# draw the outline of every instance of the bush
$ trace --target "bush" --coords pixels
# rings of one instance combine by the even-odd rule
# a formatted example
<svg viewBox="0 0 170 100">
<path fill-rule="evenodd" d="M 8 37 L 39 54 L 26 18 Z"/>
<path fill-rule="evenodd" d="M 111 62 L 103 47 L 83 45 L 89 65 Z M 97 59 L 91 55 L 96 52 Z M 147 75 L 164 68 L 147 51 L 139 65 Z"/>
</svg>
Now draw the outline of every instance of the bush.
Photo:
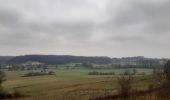
<svg viewBox="0 0 170 100">
<path fill-rule="evenodd" d="M 12 95 L 4 91 L 0 91 L 0 100 L 3 99 L 1 100 L 6 99 L 12 98 Z"/>
<path fill-rule="evenodd" d="M 14 91 L 12 95 L 12 98 L 17 98 L 25 96 L 22 94 L 24 93 L 19 92 L 21 91 L 15 90 Z"/>
<path fill-rule="evenodd" d="M 140 72 L 142 73 L 138 73 L 138 75 L 146 75 L 146 73 L 144 72 Z"/>
<path fill-rule="evenodd" d="M 39 76 L 48 75 L 48 73 L 42 72 L 32 72 L 25 74 L 23 77 L 35 76 Z"/>
<path fill-rule="evenodd" d="M 133 69 L 132 75 L 136 75 L 137 74 L 137 70 L 135 69 Z"/>
<path fill-rule="evenodd" d="M 4 72 L 0 71 L 0 92 L 4 91 L 3 90 L 2 83 L 6 80 L 6 76 Z"/>
<path fill-rule="evenodd" d="M 121 98 L 125 98 L 129 97 L 130 91 L 131 93 L 132 87 L 133 77 L 131 75 L 127 76 L 123 75 L 119 77 L 118 80 L 119 90 L 119 94 L 123 97 Z"/>
<path fill-rule="evenodd" d="M 131 74 L 129 70 L 126 70 L 124 73 L 124 75 L 130 75 Z"/>
<path fill-rule="evenodd" d="M 6 76 L 4 72 L 0 71 L 0 85 L 6 80 Z"/>
<path fill-rule="evenodd" d="M 115 72 L 104 72 L 92 71 L 94 72 L 89 72 L 88 75 L 115 75 Z"/>
<path fill-rule="evenodd" d="M 168 82 L 170 83 L 170 60 L 165 64 L 164 69 L 164 73 Z"/>
<path fill-rule="evenodd" d="M 51 75 L 55 75 L 55 72 L 53 71 L 51 71 L 47 74 Z"/>
</svg>

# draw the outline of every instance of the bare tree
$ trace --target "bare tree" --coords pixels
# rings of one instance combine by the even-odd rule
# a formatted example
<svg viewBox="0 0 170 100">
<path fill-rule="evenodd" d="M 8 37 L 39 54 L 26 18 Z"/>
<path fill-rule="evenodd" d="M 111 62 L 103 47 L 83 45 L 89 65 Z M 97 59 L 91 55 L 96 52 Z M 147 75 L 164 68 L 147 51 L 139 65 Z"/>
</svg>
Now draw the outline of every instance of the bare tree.
<svg viewBox="0 0 170 100">
<path fill-rule="evenodd" d="M 4 72 L 2 71 L 0 71 L 0 91 L 2 91 L 3 90 L 2 85 L 2 83 L 6 80 L 6 76 Z"/>
<path fill-rule="evenodd" d="M 164 69 L 164 73 L 168 82 L 170 82 L 170 60 L 165 64 Z"/>
<path fill-rule="evenodd" d="M 132 88 L 133 76 L 131 75 L 126 76 L 128 75 L 123 75 L 119 77 L 118 80 L 118 84 L 120 88 L 119 89 L 119 94 L 124 98 L 130 97 L 129 96 L 130 92 L 132 91 Z"/>
</svg>

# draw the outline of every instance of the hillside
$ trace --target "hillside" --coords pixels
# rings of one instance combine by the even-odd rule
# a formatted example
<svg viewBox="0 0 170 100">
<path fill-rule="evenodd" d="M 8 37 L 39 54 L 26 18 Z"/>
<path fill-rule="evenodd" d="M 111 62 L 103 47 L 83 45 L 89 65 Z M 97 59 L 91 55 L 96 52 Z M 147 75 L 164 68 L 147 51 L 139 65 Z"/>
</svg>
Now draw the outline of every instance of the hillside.
<svg viewBox="0 0 170 100">
<path fill-rule="evenodd" d="M 108 57 L 92 57 L 78 56 L 62 55 L 27 55 L 23 56 L 18 56 L 8 61 L 8 63 L 24 63 L 30 61 L 35 61 L 47 64 L 60 64 L 75 63 L 84 63 L 86 62 L 100 64 L 107 64 L 112 62 L 112 59 Z"/>
<path fill-rule="evenodd" d="M 15 57 L 13 56 L 0 56 L 0 63 L 4 63 L 8 61 L 13 58 Z"/>
</svg>

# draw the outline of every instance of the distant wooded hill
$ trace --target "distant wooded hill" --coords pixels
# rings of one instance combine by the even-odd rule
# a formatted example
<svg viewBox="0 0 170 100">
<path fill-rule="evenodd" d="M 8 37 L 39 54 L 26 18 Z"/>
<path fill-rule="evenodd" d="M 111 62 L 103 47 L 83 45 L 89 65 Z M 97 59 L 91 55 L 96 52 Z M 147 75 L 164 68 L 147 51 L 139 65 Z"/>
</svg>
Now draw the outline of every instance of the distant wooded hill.
<svg viewBox="0 0 170 100">
<path fill-rule="evenodd" d="M 23 56 L 18 56 L 14 58 L 9 60 L 8 63 L 14 64 L 21 63 L 25 63 L 29 61 L 34 61 L 43 63 L 48 64 L 60 64 L 75 63 L 86 63 L 86 62 L 98 64 L 107 64 L 112 63 L 112 59 L 108 57 L 92 57 L 78 56 L 62 55 L 27 55 Z"/>
<path fill-rule="evenodd" d="M 13 58 L 15 57 L 13 56 L 0 56 L 0 63 L 4 63 L 8 61 Z"/>
<path fill-rule="evenodd" d="M 159 66 L 163 66 L 168 60 L 169 59 L 162 59 L 150 58 L 146 58 L 141 56 L 135 57 L 127 57 L 119 58 L 101 57 L 96 57 L 98 56 L 92 57 L 80 56 L 62 55 L 25 55 L 23 56 L 15 56 L 17 57 L 9 56 L 0 56 L 0 63 L 14 64 L 18 64 L 30 62 L 38 62 L 51 65 L 63 64 L 74 63 L 86 63 L 103 64 L 111 64 L 112 67 L 119 67 L 117 68 L 124 67 L 141 67 L 150 68 Z"/>
</svg>

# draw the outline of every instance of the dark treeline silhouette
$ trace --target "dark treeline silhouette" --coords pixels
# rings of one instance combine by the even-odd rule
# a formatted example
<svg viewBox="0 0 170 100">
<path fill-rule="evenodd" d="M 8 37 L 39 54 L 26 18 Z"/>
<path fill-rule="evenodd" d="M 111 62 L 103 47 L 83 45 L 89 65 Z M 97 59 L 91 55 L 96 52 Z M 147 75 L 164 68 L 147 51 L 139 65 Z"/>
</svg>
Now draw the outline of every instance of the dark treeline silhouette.
<svg viewBox="0 0 170 100">
<path fill-rule="evenodd" d="M 13 58 L 15 57 L 13 56 L 0 56 L 0 63 L 4 63 L 8 61 Z"/>
<path fill-rule="evenodd" d="M 88 75 L 115 75 L 115 72 L 104 72 L 92 71 L 94 72 L 89 72 Z"/>
<path fill-rule="evenodd" d="M 112 59 L 113 61 L 112 67 L 113 66 L 116 68 L 128 68 L 126 67 L 131 68 L 137 67 L 140 68 L 149 68 L 160 67 L 164 66 L 164 64 L 169 60 L 167 59 L 162 59 L 150 58 L 146 58 L 142 56 L 139 56 L 135 57 L 129 57 L 115 58 Z"/>
<path fill-rule="evenodd" d="M 24 75 L 22 76 L 25 77 L 38 76 L 51 75 L 55 75 L 55 72 L 54 71 L 51 71 L 47 72 L 31 72 Z"/>
<path fill-rule="evenodd" d="M 23 56 L 15 56 L 17 57 L 9 56 L 0 56 L 0 66 L 4 66 L 3 64 L 9 65 L 25 63 L 30 61 L 34 62 L 38 62 L 49 65 L 67 64 L 70 63 L 81 63 L 82 65 L 87 67 L 88 65 L 88 68 L 92 68 L 93 66 L 93 64 L 106 64 L 110 67 L 108 68 L 156 68 L 164 66 L 164 65 L 168 60 L 169 59 L 164 59 L 150 58 L 146 58 L 141 56 L 133 57 L 129 57 L 115 58 L 105 57 L 107 56 L 99 57 L 96 56 L 92 57 L 84 56 L 80 56 L 62 55 L 25 55 Z M 101 68 L 103 68 L 102 66 Z"/>
<path fill-rule="evenodd" d="M 62 55 L 26 55 L 24 56 L 18 56 L 8 61 L 8 63 L 12 63 L 10 64 L 17 63 L 24 63 L 30 61 L 35 61 L 47 64 L 60 64 L 75 63 L 86 63 L 86 62 L 98 64 L 107 64 L 112 62 L 112 59 L 108 57 L 92 57 L 78 56 Z"/>
</svg>

